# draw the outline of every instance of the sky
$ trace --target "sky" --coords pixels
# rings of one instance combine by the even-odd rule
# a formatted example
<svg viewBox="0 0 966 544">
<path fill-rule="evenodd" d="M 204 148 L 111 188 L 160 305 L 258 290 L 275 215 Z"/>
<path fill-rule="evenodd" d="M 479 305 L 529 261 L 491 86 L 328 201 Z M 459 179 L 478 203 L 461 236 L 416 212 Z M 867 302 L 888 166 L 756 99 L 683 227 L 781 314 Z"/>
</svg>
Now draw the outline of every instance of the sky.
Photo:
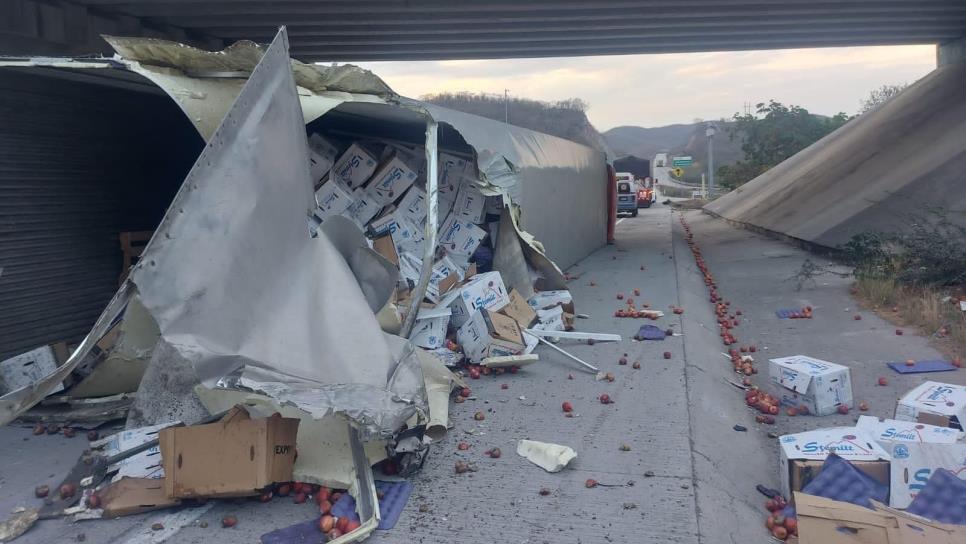
<svg viewBox="0 0 966 544">
<path fill-rule="evenodd" d="M 502 94 L 506 88 L 512 96 L 548 101 L 577 97 L 589 103 L 588 117 L 600 132 L 623 124 L 650 127 L 729 117 L 743 111 L 745 102 L 753 105 L 771 99 L 804 107 L 814 113 L 830 115 L 840 112 L 855 114 L 871 90 L 885 84 L 911 83 L 935 68 L 935 45 L 919 45 L 758 51 L 580 57 L 538 59 L 429 61 L 411 62 L 372 62 L 356 63 L 382 77 L 397 93 L 414 98 L 443 91 L 464 91 Z"/>
</svg>

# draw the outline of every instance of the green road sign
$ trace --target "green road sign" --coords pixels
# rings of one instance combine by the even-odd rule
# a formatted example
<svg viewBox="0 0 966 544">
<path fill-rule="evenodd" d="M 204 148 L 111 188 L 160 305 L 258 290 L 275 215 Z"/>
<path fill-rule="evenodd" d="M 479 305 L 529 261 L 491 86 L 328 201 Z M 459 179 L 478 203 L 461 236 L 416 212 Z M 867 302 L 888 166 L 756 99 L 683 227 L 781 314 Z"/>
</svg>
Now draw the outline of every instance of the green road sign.
<svg viewBox="0 0 966 544">
<path fill-rule="evenodd" d="M 692 157 L 688 156 L 681 157 L 674 157 L 672 160 L 672 167 L 686 167 L 692 165 L 693 161 Z"/>
</svg>

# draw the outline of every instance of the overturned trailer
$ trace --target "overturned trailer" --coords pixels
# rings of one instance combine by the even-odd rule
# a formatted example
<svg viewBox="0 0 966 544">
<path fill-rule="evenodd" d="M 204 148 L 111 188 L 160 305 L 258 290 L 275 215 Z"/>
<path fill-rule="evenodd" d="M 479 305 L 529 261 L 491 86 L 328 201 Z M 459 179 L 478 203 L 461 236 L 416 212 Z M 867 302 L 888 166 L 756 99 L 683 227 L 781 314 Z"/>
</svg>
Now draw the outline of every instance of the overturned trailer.
<svg viewBox="0 0 966 544">
<path fill-rule="evenodd" d="M 162 218 L 155 230 L 149 217 L 136 218 L 152 231 L 131 269 L 90 276 L 90 301 L 97 300 L 120 276 L 120 287 L 80 343 L 54 372 L 1 397 L 0 416 L 7 424 L 71 378 L 100 396 L 141 388 L 128 423 L 147 424 L 173 420 L 194 421 L 240 402 L 263 406 L 303 420 L 298 442 L 317 446 L 302 448 L 294 471 L 298 480 L 350 485 L 367 533 L 379 522 L 370 466 L 392 451 L 413 453 L 421 449 L 420 440 L 398 434 L 402 428 L 446 431 L 446 397 L 455 378 L 436 357 L 406 341 L 434 284 L 439 296 L 437 231 L 448 214 L 439 212 L 441 154 L 466 160 L 473 190 L 496 203 L 488 268 L 499 272 L 508 287 L 528 298 L 537 291 L 566 288 L 557 264 L 568 266 L 605 242 L 607 177 L 602 153 L 564 140 L 399 97 L 375 76 L 352 67 L 324 68 L 290 61 L 283 31 L 267 49 L 246 42 L 215 54 L 156 40 L 109 38 L 120 56 L 110 60 L 13 60 L 4 62 L 6 87 L 28 96 L 32 85 L 45 85 L 44 78 L 79 79 L 90 93 L 147 92 L 159 110 L 158 126 L 169 125 L 181 137 L 169 164 L 164 139 L 155 134 L 153 157 L 141 154 L 149 164 L 186 167 L 193 148 L 201 152 L 178 187 L 170 184 L 113 201 L 115 208 L 134 201 Z M 372 221 L 401 203 L 392 191 L 380 211 L 366 218 L 326 216 L 315 194 L 335 181 L 314 176 L 305 127 L 313 134 L 351 141 L 379 140 L 385 144 L 378 162 L 407 161 L 427 198 L 412 273 L 400 288 L 401 266 L 374 249 Z M 75 238 L 93 221 L 101 250 L 116 218 L 100 222 L 70 202 L 71 187 L 14 175 L 3 204 L 15 212 L 0 243 L 26 260 L 1 263 L 0 299 L 28 301 L 65 277 L 44 280 L 35 274 L 58 257 L 31 247 L 30 240 L 51 240 L 71 215 L 47 229 L 17 199 L 52 197 L 76 214 Z M 44 336 L 28 335 L 29 345 L 18 345 L 18 323 L 0 323 L 0 337 L 9 353 L 58 340 L 75 341 L 85 316 L 63 309 L 38 316 L 52 322 Z M 78 377 L 98 341 L 116 327 L 123 331 L 116 348 L 126 355 L 98 377 L 96 364 Z M 202 139 L 187 134 L 145 79 L 172 97 Z M 103 145 L 66 120 L 49 130 L 70 130 L 76 147 Z M 124 156 L 126 142 L 111 134 L 113 155 L 92 158 L 76 152 L 74 165 Z M 462 281 L 477 254 L 461 256 L 453 243 L 456 274 Z M 106 252 L 86 256 L 81 249 L 77 264 L 110 262 Z M 31 111 L 5 110 L 8 120 L 29 122 Z M 45 156 L 18 157 L 9 149 L 4 160 L 45 162 Z M 124 125 L 97 100 L 91 100 L 109 117 L 108 128 Z M 114 378 L 135 364 L 134 379 Z M 56 90 L 51 100 L 78 95 Z M 101 116 L 84 115 L 83 123 L 97 123 Z M 71 174 L 54 168 L 48 179 Z M 74 110 L 61 104 L 55 111 L 65 115 Z M 125 96 L 135 111 L 140 109 L 134 96 Z M 151 123 L 151 113 L 133 120 Z M 59 306 L 48 297 L 45 307 Z"/>
</svg>

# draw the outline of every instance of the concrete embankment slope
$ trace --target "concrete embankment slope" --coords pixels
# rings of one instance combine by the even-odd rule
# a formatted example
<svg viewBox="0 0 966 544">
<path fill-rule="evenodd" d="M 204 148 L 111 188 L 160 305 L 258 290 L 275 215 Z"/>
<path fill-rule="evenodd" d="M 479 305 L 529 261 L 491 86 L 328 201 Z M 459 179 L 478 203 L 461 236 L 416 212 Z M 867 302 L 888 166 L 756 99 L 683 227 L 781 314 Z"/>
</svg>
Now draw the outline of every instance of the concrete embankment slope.
<svg viewBox="0 0 966 544">
<path fill-rule="evenodd" d="M 909 212 L 921 212 L 928 206 L 941 206 L 950 211 L 950 218 L 960 224 L 966 223 L 966 61 L 936 69 L 884 105 L 855 119 L 757 178 L 706 206 L 705 210 L 728 219 L 827 247 L 834 247 L 846 242 L 852 235 L 869 230 L 897 230 Z"/>
</svg>

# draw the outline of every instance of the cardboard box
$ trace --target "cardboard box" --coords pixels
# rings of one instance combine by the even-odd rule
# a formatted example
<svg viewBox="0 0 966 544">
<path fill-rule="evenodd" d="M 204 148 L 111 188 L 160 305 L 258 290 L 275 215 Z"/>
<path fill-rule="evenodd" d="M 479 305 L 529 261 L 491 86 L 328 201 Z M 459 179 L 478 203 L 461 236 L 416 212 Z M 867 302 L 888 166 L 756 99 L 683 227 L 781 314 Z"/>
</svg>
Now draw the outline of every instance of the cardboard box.
<svg viewBox="0 0 966 544">
<path fill-rule="evenodd" d="M 377 164 L 376 159 L 372 154 L 357 143 L 353 143 L 337 160 L 330 171 L 330 180 L 338 181 L 350 189 L 355 189 L 365 184 L 375 171 Z"/>
<path fill-rule="evenodd" d="M 53 348 L 46 345 L 12 357 L 0 362 L 0 393 L 5 394 L 37 382 L 56 371 L 58 366 Z M 59 383 L 50 393 L 56 393 L 63 390 L 63 384 Z"/>
<path fill-rule="evenodd" d="M 836 427 L 814 430 L 796 434 L 784 435 L 779 438 L 781 487 L 783 496 L 789 497 L 793 491 L 799 491 L 820 472 L 822 465 L 831 451 L 852 463 L 856 467 L 885 485 L 889 485 L 889 455 L 875 440 L 873 436 L 851 427 Z"/>
<path fill-rule="evenodd" d="M 320 155 L 331 163 L 334 164 L 339 155 L 338 150 L 338 146 L 325 137 L 318 133 L 314 133 L 309 136 L 307 140 L 309 148 L 318 155 Z"/>
<path fill-rule="evenodd" d="M 159 435 L 164 470 L 166 496 L 173 498 L 250 496 L 258 494 L 264 487 L 274 483 L 291 481 L 295 455 L 299 419 L 274 417 L 253 418 L 244 406 L 238 405 L 229 411 L 222 420 L 212 424 L 162 429 Z"/>
<path fill-rule="evenodd" d="M 451 322 L 456 327 L 462 326 L 469 318 L 473 312 L 483 309 L 494 312 L 500 310 L 509 303 L 509 297 L 499 272 L 494 271 L 473 275 L 466 283 L 447 294 L 440 303 L 441 306 L 449 306 L 452 310 L 452 317 Z"/>
<path fill-rule="evenodd" d="M 399 265 L 399 257 L 395 249 L 391 236 L 387 235 L 382 236 L 374 239 L 372 242 L 373 249 L 392 263 L 398 267 Z"/>
<path fill-rule="evenodd" d="M 799 544 L 950 544 L 965 542 L 966 531 L 961 527 L 936 523 L 874 502 L 875 510 L 848 503 L 801 493 L 795 493 L 796 514 L 798 519 Z"/>
<path fill-rule="evenodd" d="M 528 305 L 535 310 L 550 308 L 554 306 L 570 304 L 572 301 L 572 294 L 567 290 L 552 290 L 536 292 L 529 300 Z"/>
<path fill-rule="evenodd" d="M 526 347 L 519 325 L 511 318 L 502 314 L 483 310 L 475 311 L 457 331 L 457 340 L 463 348 L 466 355 L 470 361 L 478 363 L 488 357 L 515 355 L 521 353 Z"/>
<path fill-rule="evenodd" d="M 446 153 L 440 153 L 438 157 L 439 163 L 437 181 L 438 179 L 439 199 L 451 202 L 455 202 L 458 192 L 468 168 L 468 164 L 466 160 Z"/>
<path fill-rule="evenodd" d="M 534 329 L 548 331 L 561 331 L 565 330 L 565 324 L 563 318 L 563 307 L 558 305 L 547 309 L 541 309 L 536 311 L 539 322 L 532 327 Z"/>
<path fill-rule="evenodd" d="M 346 217 L 352 220 L 360 229 L 365 230 L 369 222 L 380 213 L 383 207 L 371 194 L 361 190 L 357 190 L 352 194 L 353 204 L 342 214 Z"/>
<path fill-rule="evenodd" d="M 455 286 L 458 282 L 463 280 L 463 270 L 447 256 L 445 256 L 434 264 L 425 297 L 434 303 L 438 303 L 441 296 L 446 293 Z M 447 314 L 451 314 L 451 309 Z"/>
<path fill-rule="evenodd" d="M 466 222 L 477 224 L 482 222 L 484 217 L 485 197 L 473 183 L 467 181 L 461 184 L 454 205 L 452 212 L 455 217 Z"/>
<path fill-rule="evenodd" d="M 102 502 L 103 514 L 105 518 L 113 518 L 167 508 L 180 504 L 180 499 L 166 497 L 164 480 L 126 477 L 113 483 L 99 493 Z"/>
<path fill-rule="evenodd" d="M 449 254 L 461 257 L 464 262 L 469 259 L 487 235 L 486 231 L 474 224 L 455 217 L 455 213 L 448 218 L 439 232 L 439 245 Z"/>
<path fill-rule="evenodd" d="M 410 253 L 416 256 L 421 260 L 424 254 L 424 233 L 422 229 L 406 219 L 401 217 L 395 212 L 392 213 L 394 219 L 388 223 L 388 230 L 395 245 L 397 253 Z"/>
<path fill-rule="evenodd" d="M 866 432 L 875 437 L 878 443 L 888 450 L 892 442 L 944 443 L 951 444 L 961 439 L 964 433 L 948 427 L 943 427 L 914 422 L 889 419 L 881 419 L 876 417 L 863 415 L 857 421 L 856 428 Z"/>
<path fill-rule="evenodd" d="M 409 252 L 399 253 L 399 262 L 400 276 L 405 279 L 410 281 L 414 284 L 417 283 L 421 272 L 422 260 L 417 256 Z"/>
<path fill-rule="evenodd" d="M 947 444 L 904 442 L 895 442 L 887 449 L 892 457 L 892 470 L 890 488 L 890 505 L 897 508 L 906 508 L 926 484 L 934 471 L 940 468 L 944 468 L 966 481 L 966 444 Z"/>
<path fill-rule="evenodd" d="M 910 391 L 899 400 L 896 409 L 895 416 L 896 420 L 915 421 L 940 426 L 963 430 L 966 423 L 966 386 L 927 381 Z"/>
<path fill-rule="evenodd" d="M 425 224 L 427 212 L 426 192 L 422 189 L 415 186 L 409 189 L 400 201 L 397 208 L 402 216 L 414 224 L 421 227 Z"/>
<path fill-rule="evenodd" d="M 352 206 L 354 202 L 351 192 L 336 181 L 331 179 L 326 182 L 316 191 L 315 196 L 318 207 L 315 213 L 323 222 L 329 217 L 342 214 Z"/>
<path fill-rule="evenodd" d="M 338 151 L 336 147 L 319 134 L 313 133 L 308 139 L 309 168 L 313 183 L 322 178 L 332 167 L 338 155 Z"/>
<path fill-rule="evenodd" d="M 508 304 L 500 311 L 506 315 L 516 320 L 520 327 L 524 329 L 530 327 L 538 316 L 533 309 L 517 290 L 511 288 Z"/>
<path fill-rule="evenodd" d="M 450 308 L 421 308 L 417 316 L 413 330 L 410 336 L 410 341 L 417 346 L 428 349 L 437 349 L 445 346 L 446 342 L 446 334 L 451 312 Z"/>
<path fill-rule="evenodd" d="M 367 193 L 377 202 L 381 205 L 386 205 L 398 199 L 412 186 L 416 179 L 416 174 L 399 158 L 394 156 L 382 165 L 371 178 L 366 187 Z"/>
<path fill-rule="evenodd" d="M 769 376 L 772 383 L 777 386 L 776 391 L 783 405 L 796 406 L 806 406 L 811 414 L 821 416 L 835 413 L 839 405 L 852 406 L 852 391 L 849 368 L 844 366 L 802 355 L 793 356 L 769 360 Z"/>
</svg>

